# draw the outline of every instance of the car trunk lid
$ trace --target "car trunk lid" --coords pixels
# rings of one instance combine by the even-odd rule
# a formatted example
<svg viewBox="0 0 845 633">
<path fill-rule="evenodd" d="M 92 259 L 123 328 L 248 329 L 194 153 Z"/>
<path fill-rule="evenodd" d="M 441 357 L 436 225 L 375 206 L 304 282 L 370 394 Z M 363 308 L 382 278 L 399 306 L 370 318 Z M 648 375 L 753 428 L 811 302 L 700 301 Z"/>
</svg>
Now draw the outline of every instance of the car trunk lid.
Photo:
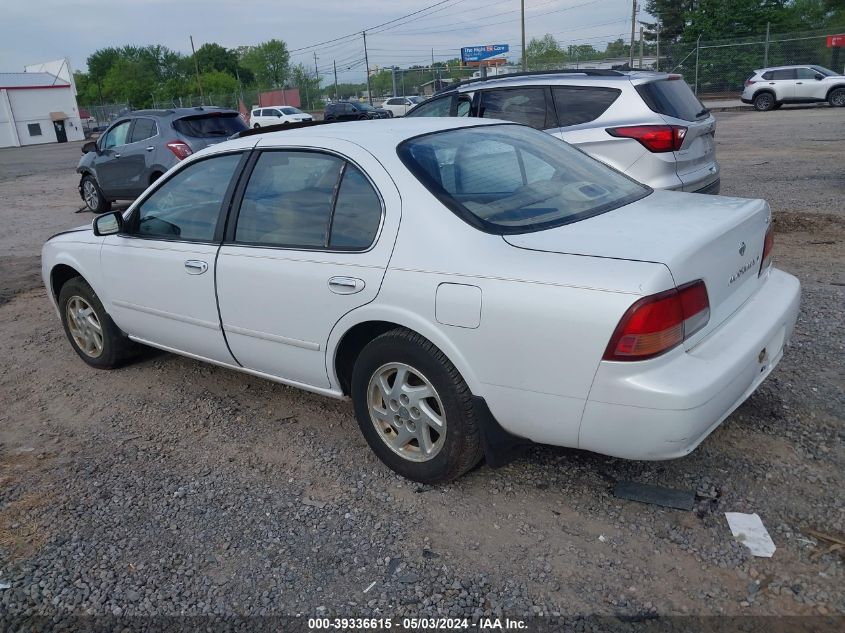
<svg viewBox="0 0 845 633">
<path fill-rule="evenodd" d="M 764 200 L 758 200 L 686 194 L 664 191 L 656 191 L 641 200 L 606 213 L 568 225 L 537 232 L 503 236 L 513 246 L 532 250 L 665 264 L 670 271 L 677 287 L 700 278 L 705 282 L 710 303 L 711 317 L 706 327 L 686 342 L 688 347 L 719 325 L 755 292 L 761 282 L 758 276 L 766 231 L 770 222 L 770 208 Z"/>
</svg>

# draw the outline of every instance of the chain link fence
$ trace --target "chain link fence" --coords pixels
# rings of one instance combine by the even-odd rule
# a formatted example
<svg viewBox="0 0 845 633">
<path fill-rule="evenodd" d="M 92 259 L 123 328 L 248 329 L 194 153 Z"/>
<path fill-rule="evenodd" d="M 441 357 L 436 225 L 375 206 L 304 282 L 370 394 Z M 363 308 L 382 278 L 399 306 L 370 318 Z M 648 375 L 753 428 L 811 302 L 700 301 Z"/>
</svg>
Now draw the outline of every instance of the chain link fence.
<svg viewBox="0 0 845 633">
<path fill-rule="evenodd" d="M 798 64 L 813 64 L 827 67 L 842 73 L 845 55 L 840 57 L 839 48 L 827 48 L 827 37 L 834 31 L 779 34 L 763 34 L 751 37 L 693 43 L 681 43 L 660 48 L 660 70 L 681 73 L 699 96 L 735 96 L 742 91 L 744 82 L 755 70 L 767 67 Z"/>
</svg>

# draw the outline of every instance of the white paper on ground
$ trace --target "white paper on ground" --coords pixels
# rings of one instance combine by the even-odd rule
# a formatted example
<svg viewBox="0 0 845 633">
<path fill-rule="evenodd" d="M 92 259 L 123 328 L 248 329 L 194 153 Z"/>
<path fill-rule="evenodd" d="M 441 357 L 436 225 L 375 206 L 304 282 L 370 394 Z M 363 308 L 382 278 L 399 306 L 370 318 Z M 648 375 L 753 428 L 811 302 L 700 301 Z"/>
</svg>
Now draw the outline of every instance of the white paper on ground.
<svg viewBox="0 0 845 633">
<path fill-rule="evenodd" d="M 776 547 L 769 535 L 760 518 L 756 513 L 750 514 L 731 512 L 726 512 L 725 515 L 729 526 L 734 537 L 748 548 L 754 556 L 763 557 L 772 557 Z"/>
</svg>

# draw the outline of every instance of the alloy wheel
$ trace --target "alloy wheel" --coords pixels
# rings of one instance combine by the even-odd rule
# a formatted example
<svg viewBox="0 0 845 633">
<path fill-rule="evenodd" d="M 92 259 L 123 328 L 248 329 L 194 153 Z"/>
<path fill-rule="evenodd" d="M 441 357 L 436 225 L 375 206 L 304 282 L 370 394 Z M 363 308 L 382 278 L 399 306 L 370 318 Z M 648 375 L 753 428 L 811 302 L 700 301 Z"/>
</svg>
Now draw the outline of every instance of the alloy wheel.
<svg viewBox="0 0 845 633">
<path fill-rule="evenodd" d="M 78 348 L 86 355 L 92 358 L 98 358 L 103 352 L 103 334 L 102 327 L 96 313 L 90 303 L 78 295 L 74 295 L 68 301 L 66 307 L 67 324 L 71 335 Z"/>
<path fill-rule="evenodd" d="M 83 184 L 83 197 L 87 206 L 91 209 L 97 209 L 99 205 L 99 193 L 93 181 L 87 178 Z"/>
<path fill-rule="evenodd" d="M 382 366 L 373 373 L 368 385 L 368 407 L 371 420 L 381 439 L 394 452 L 406 460 L 417 462 L 426 462 L 436 457 L 443 447 L 446 438 L 447 426 L 445 411 L 439 395 L 430 381 L 419 371 L 404 363 L 389 363 Z"/>
</svg>

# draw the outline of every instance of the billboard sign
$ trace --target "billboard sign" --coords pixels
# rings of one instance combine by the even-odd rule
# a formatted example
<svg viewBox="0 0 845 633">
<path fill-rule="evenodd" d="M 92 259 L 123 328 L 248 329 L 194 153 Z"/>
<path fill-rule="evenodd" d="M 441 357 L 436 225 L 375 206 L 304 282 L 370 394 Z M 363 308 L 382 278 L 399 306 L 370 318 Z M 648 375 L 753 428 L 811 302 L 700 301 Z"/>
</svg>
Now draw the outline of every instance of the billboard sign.
<svg viewBox="0 0 845 633">
<path fill-rule="evenodd" d="M 461 48 L 461 58 L 463 63 L 472 62 L 478 62 L 510 52 L 508 44 L 497 44 L 495 45 L 472 46 Z"/>
<path fill-rule="evenodd" d="M 839 34 L 835 35 L 827 36 L 827 48 L 834 48 L 845 47 L 845 34 Z"/>
</svg>

